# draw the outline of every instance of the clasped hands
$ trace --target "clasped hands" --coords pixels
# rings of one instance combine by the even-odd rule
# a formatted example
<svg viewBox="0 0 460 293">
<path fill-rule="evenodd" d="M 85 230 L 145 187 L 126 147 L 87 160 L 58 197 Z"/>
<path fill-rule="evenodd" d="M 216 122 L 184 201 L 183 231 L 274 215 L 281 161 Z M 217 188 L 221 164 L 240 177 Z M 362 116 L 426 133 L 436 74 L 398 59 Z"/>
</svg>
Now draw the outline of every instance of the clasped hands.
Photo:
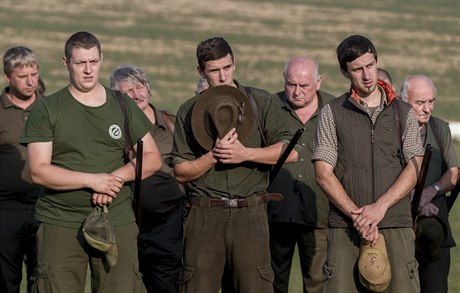
<svg viewBox="0 0 460 293">
<path fill-rule="evenodd" d="M 220 139 L 216 139 L 215 145 L 211 151 L 212 156 L 218 162 L 226 164 L 237 164 L 247 160 L 247 150 L 241 143 L 238 139 L 238 135 L 235 128 L 232 128 L 225 136 Z"/>
<path fill-rule="evenodd" d="M 353 226 L 365 241 L 369 242 L 372 246 L 376 244 L 378 239 L 378 225 L 383 218 L 387 210 L 378 202 L 374 203 L 369 205 L 366 205 L 356 210 L 351 211 L 353 223 Z"/>
<path fill-rule="evenodd" d="M 90 185 L 93 191 L 92 200 L 93 204 L 100 206 L 106 205 L 112 203 L 113 199 L 117 197 L 117 195 L 120 191 L 124 184 L 124 181 L 122 177 L 112 174 L 102 173 L 94 174 L 91 185 Z"/>
</svg>

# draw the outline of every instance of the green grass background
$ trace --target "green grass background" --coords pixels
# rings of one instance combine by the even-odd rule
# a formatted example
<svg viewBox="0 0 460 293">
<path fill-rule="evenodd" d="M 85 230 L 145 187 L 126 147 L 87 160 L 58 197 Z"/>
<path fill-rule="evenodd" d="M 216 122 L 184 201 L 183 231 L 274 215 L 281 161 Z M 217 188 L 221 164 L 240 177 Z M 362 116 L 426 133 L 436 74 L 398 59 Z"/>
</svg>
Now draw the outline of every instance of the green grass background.
<svg viewBox="0 0 460 293">
<path fill-rule="evenodd" d="M 102 72 L 102 82 L 107 85 L 110 72 L 121 64 L 130 63 L 142 66 L 152 81 L 153 100 L 158 106 L 175 110 L 192 95 L 199 77 L 196 71 L 195 49 L 198 42 L 211 36 L 222 36 L 230 42 L 235 53 L 237 67 L 236 78 L 244 84 L 249 84 L 274 92 L 283 88 L 282 70 L 285 63 L 289 58 L 300 55 L 307 55 L 318 59 L 323 77 L 322 89 L 336 95 L 348 90 L 349 82 L 340 74 L 335 55 L 335 49 L 339 42 L 351 34 L 364 34 L 374 42 L 379 54 L 379 65 L 390 72 L 398 89 L 403 79 L 412 74 L 425 74 L 433 80 L 439 90 L 434 114 L 450 121 L 459 121 L 460 63 L 460 0 L 381 0 L 377 1 L 349 0 L 272 0 L 260 1 L 122 0 L 103 1 L 99 0 L 0 0 L 0 51 L 19 45 L 30 47 L 36 52 L 40 62 L 40 73 L 47 86 L 47 92 L 52 93 L 68 84 L 68 76 L 61 62 L 65 41 L 74 32 L 84 30 L 94 33 L 101 41 L 104 58 Z M 454 277 L 460 275 L 460 257 L 457 247 L 452 252 L 452 263 L 450 277 L 450 292 L 460 292 L 460 280 Z M 460 204 L 457 203 L 450 215 L 454 234 L 460 240 Z M 301 292 L 301 282 L 297 262 L 292 277 L 291 292 Z M 7 84 L 1 78 L 0 88 Z"/>
</svg>

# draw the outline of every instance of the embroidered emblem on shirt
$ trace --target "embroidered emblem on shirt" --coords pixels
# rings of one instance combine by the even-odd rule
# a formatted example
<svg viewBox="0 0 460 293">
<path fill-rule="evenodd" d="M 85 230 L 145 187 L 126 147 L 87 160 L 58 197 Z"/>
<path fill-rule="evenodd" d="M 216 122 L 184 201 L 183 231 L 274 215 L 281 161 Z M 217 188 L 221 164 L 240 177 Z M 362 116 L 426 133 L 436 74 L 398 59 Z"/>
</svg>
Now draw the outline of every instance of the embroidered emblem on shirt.
<svg viewBox="0 0 460 293">
<path fill-rule="evenodd" d="M 122 135 L 122 132 L 120 126 L 114 124 L 109 127 L 109 131 L 108 131 L 110 136 L 114 139 L 120 139 Z"/>
</svg>

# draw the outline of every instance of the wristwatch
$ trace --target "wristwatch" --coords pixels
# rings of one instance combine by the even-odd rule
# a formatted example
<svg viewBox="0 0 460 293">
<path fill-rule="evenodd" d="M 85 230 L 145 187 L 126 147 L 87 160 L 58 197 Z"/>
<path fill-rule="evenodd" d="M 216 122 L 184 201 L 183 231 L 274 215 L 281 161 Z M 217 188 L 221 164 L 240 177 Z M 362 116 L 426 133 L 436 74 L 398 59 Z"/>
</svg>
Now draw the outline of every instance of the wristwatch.
<svg viewBox="0 0 460 293">
<path fill-rule="evenodd" d="M 437 196 L 440 190 L 440 187 L 438 185 L 434 184 L 433 186 L 432 184 L 433 189 L 435 189 L 436 193 Z"/>
</svg>

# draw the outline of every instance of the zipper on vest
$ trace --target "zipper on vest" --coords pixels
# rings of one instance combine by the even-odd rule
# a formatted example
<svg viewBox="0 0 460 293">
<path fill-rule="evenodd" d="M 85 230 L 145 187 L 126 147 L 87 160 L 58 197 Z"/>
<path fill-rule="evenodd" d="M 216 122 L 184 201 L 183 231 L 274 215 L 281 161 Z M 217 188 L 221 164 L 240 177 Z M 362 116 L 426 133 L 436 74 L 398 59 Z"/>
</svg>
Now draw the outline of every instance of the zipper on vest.
<svg viewBox="0 0 460 293">
<path fill-rule="evenodd" d="M 375 148 L 374 141 L 374 133 L 375 125 L 374 125 L 371 120 L 371 151 L 372 177 L 372 197 L 374 202 L 375 200 L 375 170 L 374 153 L 374 146 Z"/>
</svg>

